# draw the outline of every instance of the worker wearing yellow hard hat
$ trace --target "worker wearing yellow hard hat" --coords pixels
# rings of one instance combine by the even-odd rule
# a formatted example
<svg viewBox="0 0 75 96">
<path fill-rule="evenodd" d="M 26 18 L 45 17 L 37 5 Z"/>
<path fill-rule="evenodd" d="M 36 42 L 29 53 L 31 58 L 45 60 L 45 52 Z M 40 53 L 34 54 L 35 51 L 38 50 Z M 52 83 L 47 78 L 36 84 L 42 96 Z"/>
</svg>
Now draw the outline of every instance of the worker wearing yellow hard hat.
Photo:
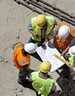
<svg viewBox="0 0 75 96">
<path fill-rule="evenodd" d="M 40 15 L 39 15 L 35 17 L 32 18 L 30 24 L 28 26 L 29 31 L 31 32 L 32 36 L 30 40 L 30 42 L 37 43 L 38 44 L 42 44 L 45 40 L 49 39 L 50 36 L 52 32 L 55 25 L 55 18 L 52 16 L 46 16 L 42 14 Z"/>
<path fill-rule="evenodd" d="M 32 18 L 31 19 L 31 20 L 28 26 L 28 29 L 31 34 L 31 36 L 28 42 L 29 44 L 31 42 L 37 45 L 37 47 L 40 46 L 42 46 L 43 49 L 46 49 L 45 43 L 47 42 L 52 34 L 54 26 L 55 26 L 56 22 L 55 18 L 52 16 L 46 16 L 42 14 L 39 15 Z M 37 58 L 38 60 L 42 61 L 40 57 L 38 55 L 36 51 L 35 52 L 33 55 L 33 57 Z"/>
<path fill-rule="evenodd" d="M 54 92 L 56 87 L 55 86 L 55 80 L 49 75 L 48 74 L 49 70 L 50 72 L 51 66 L 51 65 L 49 61 L 43 61 L 40 65 L 39 71 L 33 72 L 31 73 L 32 85 L 35 90 L 37 94 L 37 96 L 51 96 L 49 95 L 54 96 L 52 95 L 51 94 L 55 93 Z M 52 93 L 52 92 L 53 92 L 54 93 Z"/>
</svg>

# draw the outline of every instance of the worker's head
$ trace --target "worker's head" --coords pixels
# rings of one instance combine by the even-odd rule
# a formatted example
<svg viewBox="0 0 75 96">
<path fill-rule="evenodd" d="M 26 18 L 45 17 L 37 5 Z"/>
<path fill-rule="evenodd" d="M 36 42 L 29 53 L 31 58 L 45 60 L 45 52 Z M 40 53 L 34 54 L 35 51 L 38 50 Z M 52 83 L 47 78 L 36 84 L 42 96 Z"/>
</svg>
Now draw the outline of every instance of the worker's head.
<svg viewBox="0 0 75 96">
<path fill-rule="evenodd" d="M 43 15 L 38 15 L 36 18 L 36 22 L 39 27 L 43 27 L 46 23 L 46 17 Z"/>
<path fill-rule="evenodd" d="M 69 48 L 69 53 L 70 55 L 74 55 L 75 57 L 75 45 Z"/>
<path fill-rule="evenodd" d="M 72 37 L 70 33 L 70 28 L 66 25 L 62 25 L 59 29 L 57 34 L 56 34 L 55 38 L 54 42 L 55 40 L 55 45 L 59 48 L 66 48 L 71 41 L 72 39 Z"/>
<path fill-rule="evenodd" d="M 47 73 L 48 73 L 51 68 L 51 65 L 49 61 L 43 61 L 40 66 L 40 72 Z"/>
<path fill-rule="evenodd" d="M 30 54 L 35 53 L 37 46 L 36 44 L 32 43 L 27 43 L 26 45 L 25 43 L 24 49 L 26 52 Z"/>
<path fill-rule="evenodd" d="M 14 44 L 13 45 L 13 49 L 16 49 L 18 47 L 24 47 L 24 44 L 22 42 L 18 42 Z"/>
<path fill-rule="evenodd" d="M 70 32 L 70 28 L 66 25 L 64 25 L 60 27 L 58 31 L 58 36 L 63 39 L 69 36 Z"/>
</svg>

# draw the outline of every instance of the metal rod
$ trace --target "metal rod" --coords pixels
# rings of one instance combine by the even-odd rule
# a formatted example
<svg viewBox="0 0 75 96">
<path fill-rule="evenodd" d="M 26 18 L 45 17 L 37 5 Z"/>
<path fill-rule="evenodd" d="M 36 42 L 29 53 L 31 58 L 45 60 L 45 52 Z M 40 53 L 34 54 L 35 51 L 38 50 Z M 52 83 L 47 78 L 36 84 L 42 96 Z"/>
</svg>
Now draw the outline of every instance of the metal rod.
<svg viewBox="0 0 75 96">
<path fill-rule="evenodd" d="M 75 21 L 70 19 L 69 17 L 64 16 L 59 13 L 55 12 L 55 11 L 48 8 L 44 6 L 43 6 L 37 2 L 32 0 L 23 0 L 24 2 L 19 1 L 15 0 L 13 1 L 15 1 L 19 4 L 20 4 L 26 7 L 35 12 L 39 14 L 41 14 L 43 13 L 33 8 L 35 6 L 35 8 L 41 9 L 40 10 L 52 15 L 60 19 L 61 20 L 63 20 L 73 25 L 74 27 L 75 25 Z M 33 7 L 29 6 L 32 5 Z M 41 1 L 43 0 L 38 0 Z M 52 6 L 52 5 L 51 4 L 51 6 Z M 54 7 L 53 6 L 53 8 L 54 8 Z"/>
<path fill-rule="evenodd" d="M 36 7 L 37 7 L 43 11 L 48 13 L 62 20 L 64 20 L 69 23 L 75 26 L 75 21 L 72 20 L 66 17 L 61 15 L 62 14 L 57 14 L 59 13 L 55 12 L 48 8 L 44 7 L 40 4 L 39 4 L 32 0 L 27 0 L 29 1 L 23 0 L 27 3 L 29 3 Z"/>
<path fill-rule="evenodd" d="M 37 10 L 33 8 L 27 4 L 20 1 L 14 0 L 17 4 L 22 5 L 26 7 L 35 12 L 39 14 L 42 14 L 42 12 L 40 12 Z"/>
<path fill-rule="evenodd" d="M 39 5 L 36 7 L 41 6 L 43 10 L 44 9 L 44 11 L 46 11 L 47 12 L 49 10 L 49 11 L 54 12 L 56 15 L 58 15 L 66 19 L 69 20 L 75 23 L 75 19 L 73 20 L 70 17 L 67 17 L 60 13 L 54 11 L 54 10 L 52 10 L 46 7 L 44 7 L 44 5 L 43 6 L 41 4 L 38 4 L 38 3 L 32 0 L 28 0 L 30 2 L 30 4 L 34 3 L 35 5 Z M 26 1 L 26 0 L 23 0 Z M 48 10 L 46 11 L 46 10 Z"/>
<path fill-rule="evenodd" d="M 42 0 L 35 0 L 42 3 L 52 8 L 53 9 L 58 11 L 70 17 L 71 18 L 75 19 L 75 17 L 74 17 L 62 10 L 58 8 L 56 8 L 50 4 Z"/>
</svg>

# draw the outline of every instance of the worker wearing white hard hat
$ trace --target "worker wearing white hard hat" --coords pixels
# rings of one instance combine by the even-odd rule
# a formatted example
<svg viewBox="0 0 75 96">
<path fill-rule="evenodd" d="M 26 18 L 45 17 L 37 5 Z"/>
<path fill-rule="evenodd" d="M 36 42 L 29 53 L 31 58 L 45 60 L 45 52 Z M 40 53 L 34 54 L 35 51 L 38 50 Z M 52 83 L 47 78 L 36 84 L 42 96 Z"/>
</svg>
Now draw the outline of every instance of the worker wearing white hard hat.
<svg viewBox="0 0 75 96">
<path fill-rule="evenodd" d="M 68 24 L 64 24 L 60 26 L 59 26 L 57 30 L 56 31 L 55 37 L 54 40 L 50 41 L 52 40 L 49 40 L 48 45 L 48 46 L 52 48 L 56 47 L 61 54 L 62 55 L 64 56 L 67 52 L 70 46 L 71 46 L 75 43 L 73 41 L 73 44 L 71 44 L 73 37 L 72 38 L 71 34 L 70 30 L 71 32 L 70 27 L 71 26 L 66 25 Z M 70 76 L 70 69 L 65 63 L 63 67 L 62 65 L 62 69 L 61 67 L 62 71 L 61 75 L 66 78 L 66 77 L 69 78 Z M 60 74 L 60 71 L 59 72 Z"/>
<path fill-rule="evenodd" d="M 64 57 L 65 57 L 65 55 L 67 52 L 69 48 L 69 44 L 71 43 L 72 37 L 70 33 L 70 27 L 68 25 L 64 24 L 65 25 L 61 25 L 58 29 L 54 39 L 54 44 L 55 46 Z M 61 67 L 62 71 L 61 75 L 64 77 L 62 78 L 69 78 L 70 76 L 70 69 L 65 63 L 63 67 L 62 65 L 62 69 Z"/>
</svg>

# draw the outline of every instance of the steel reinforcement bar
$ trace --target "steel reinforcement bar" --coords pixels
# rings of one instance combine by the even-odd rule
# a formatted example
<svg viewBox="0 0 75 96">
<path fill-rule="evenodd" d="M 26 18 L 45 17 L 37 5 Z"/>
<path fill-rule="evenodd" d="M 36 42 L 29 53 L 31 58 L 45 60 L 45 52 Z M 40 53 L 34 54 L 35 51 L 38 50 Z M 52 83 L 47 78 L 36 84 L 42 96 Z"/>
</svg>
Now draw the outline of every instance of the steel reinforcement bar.
<svg viewBox="0 0 75 96">
<path fill-rule="evenodd" d="M 61 20 L 63 20 L 74 26 L 75 26 L 75 18 L 69 14 L 57 8 L 56 8 L 49 4 L 44 1 L 40 0 L 34 0 L 36 1 L 32 0 L 20 0 L 22 1 L 18 0 L 13 0 L 17 2 L 16 3 L 20 4 L 26 7 L 35 12 L 39 14 L 42 14 L 42 12 L 45 12 L 54 16 Z M 39 10 L 40 10 L 40 11 L 39 12 Z"/>
</svg>

